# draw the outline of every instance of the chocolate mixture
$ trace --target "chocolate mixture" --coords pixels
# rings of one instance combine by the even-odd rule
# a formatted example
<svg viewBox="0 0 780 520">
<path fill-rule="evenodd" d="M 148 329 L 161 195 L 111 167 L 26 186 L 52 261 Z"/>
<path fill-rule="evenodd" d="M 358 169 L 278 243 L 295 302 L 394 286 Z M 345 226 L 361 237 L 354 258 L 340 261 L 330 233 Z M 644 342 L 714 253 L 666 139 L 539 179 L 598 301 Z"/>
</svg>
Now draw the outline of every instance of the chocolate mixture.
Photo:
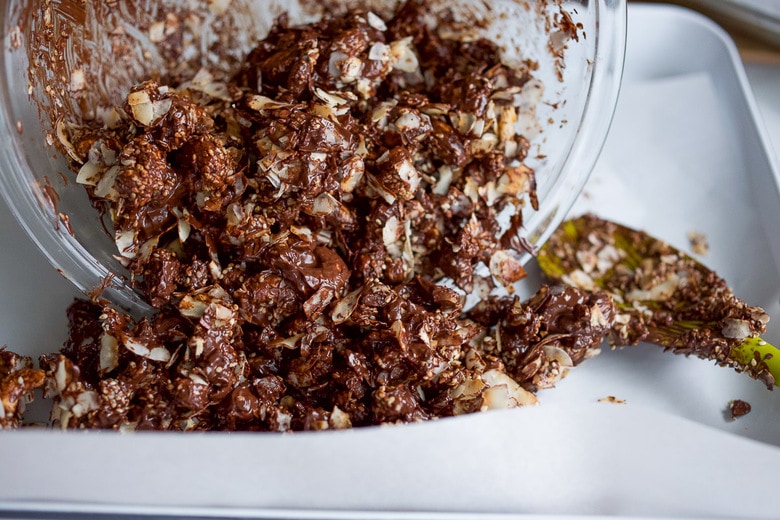
<svg viewBox="0 0 780 520">
<path fill-rule="evenodd" d="M 102 124 L 68 128 L 78 180 L 113 223 L 119 255 L 156 311 L 138 320 L 109 307 L 78 301 L 69 310 L 71 335 L 63 351 L 40 358 L 47 375 L 46 396 L 54 398 L 53 420 L 64 427 L 197 430 L 305 430 L 412 421 L 536 403 L 535 390 L 552 386 L 572 366 L 595 354 L 616 313 L 608 295 L 545 286 L 526 304 L 512 297 L 486 297 L 474 309 L 464 310 L 465 293 L 500 285 L 508 289 L 526 274 L 517 258 L 527 247 L 519 235 L 524 205 L 537 206 L 534 172 L 523 164 L 530 144 L 516 129 L 519 102 L 538 86 L 532 78 L 534 64 L 512 69 L 501 63 L 496 45 L 484 39 L 446 39 L 431 27 L 447 27 L 446 17 L 431 24 L 424 4 L 412 1 L 401 6 L 390 21 L 363 10 L 293 28 L 282 15 L 229 82 L 217 82 L 207 71 L 174 88 L 149 81 L 136 86 Z"/>
</svg>

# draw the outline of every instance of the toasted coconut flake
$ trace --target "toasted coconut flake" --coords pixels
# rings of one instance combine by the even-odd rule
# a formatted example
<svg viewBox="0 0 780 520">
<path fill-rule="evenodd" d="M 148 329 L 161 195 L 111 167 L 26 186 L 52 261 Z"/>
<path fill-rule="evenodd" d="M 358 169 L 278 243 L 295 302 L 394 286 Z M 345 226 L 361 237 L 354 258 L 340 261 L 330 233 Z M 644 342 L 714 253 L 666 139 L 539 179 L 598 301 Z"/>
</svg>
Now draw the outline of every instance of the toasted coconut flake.
<svg viewBox="0 0 780 520">
<path fill-rule="evenodd" d="M 304 334 L 297 334 L 290 337 L 273 340 L 273 341 L 269 343 L 269 346 L 274 347 L 278 347 L 290 349 L 297 349 L 300 341 L 304 336 Z"/>
<path fill-rule="evenodd" d="M 59 141 L 65 148 L 69 156 L 75 161 L 80 164 L 84 162 L 84 160 L 76 151 L 68 136 L 66 125 L 62 119 L 58 119 L 56 123 L 56 134 Z"/>
<path fill-rule="evenodd" d="M 208 0 L 209 5 L 209 9 L 216 15 L 222 15 L 228 12 L 229 9 L 232 2 L 232 0 Z"/>
<path fill-rule="evenodd" d="M 314 216 L 319 216 L 328 215 L 337 210 L 340 204 L 333 196 L 328 193 L 323 193 L 314 198 L 311 214 Z"/>
<path fill-rule="evenodd" d="M 198 295 L 198 297 L 194 297 L 190 295 L 186 295 L 180 302 L 178 306 L 178 310 L 182 316 L 196 319 L 200 319 L 208 306 L 208 302 L 205 295 Z"/>
<path fill-rule="evenodd" d="M 142 125 L 146 126 L 150 126 L 154 119 L 154 109 L 151 103 L 145 103 L 143 104 L 131 105 L 132 114 L 135 120 Z"/>
<path fill-rule="evenodd" d="M 498 180 L 497 191 L 502 194 L 517 196 L 530 191 L 531 185 L 532 170 L 524 165 L 507 168 Z"/>
<path fill-rule="evenodd" d="M 279 102 L 265 96 L 259 95 L 253 95 L 248 99 L 247 103 L 249 107 L 253 110 L 260 111 L 268 109 L 272 109 L 287 108 L 291 106 L 289 103 L 285 103 Z"/>
<path fill-rule="evenodd" d="M 485 154 L 490 152 L 495 149 L 498 144 L 498 138 L 495 134 L 491 133 L 484 133 L 481 138 L 471 142 L 470 144 L 471 150 L 473 154 Z"/>
<path fill-rule="evenodd" d="M 177 221 L 177 227 L 178 235 L 179 239 L 182 244 L 189 238 L 191 231 L 191 226 L 184 218 L 179 218 Z"/>
<path fill-rule="evenodd" d="M 578 268 L 567 275 L 562 276 L 562 281 L 567 284 L 588 291 L 593 291 L 597 289 L 597 287 L 591 276 Z"/>
<path fill-rule="evenodd" d="M 475 118 L 474 123 L 471 128 L 470 133 L 471 136 L 479 138 L 483 135 L 486 128 L 486 120 L 479 118 Z"/>
<path fill-rule="evenodd" d="M 502 285 L 507 286 L 518 281 L 526 276 L 526 272 L 521 262 L 514 257 L 508 250 L 498 250 L 491 256 L 489 268 L 491 273 Z"/>
<path fill-rule="evenodd" d="M 68 373 L 66 365 L 66 360 L 62 357 L 57 364 L 54 375 L 55 388 L 58 393 L 62 393 L 67 388 L 69 380 Z"/>
<path fill-rule="evenodd" d="M 329 424 L 331 428 L 338 429 L 347 429 L 352 427 L 350 416 L 345 412 L 341 410 L 338 406 L 334 406 L 333 410 L 330 415 Z"/>
<path fill-rule="evenodd" d="M 389 246 L 398 240 L 403 236 L 404 231 L 399 219 L 394 215 L 387 220 L 383 229 L 383 241 L 385 246 Z"/>
<path fill-rule="evenodd" d="M 172 99 L 167 98 L 152 103 L 153 115 L 153 122 L 159 121 L 163 117 L 169 112 L 172 106 Z"/>
<path fill-rule="evenodd" d="M 383 32 L 387 30 L 386 24 L 382 18 L 370 10 L 367 14 L 367 21 L 370 26 L 378 30 Z"/>
<path fill-rule="evenodd" d="M 133 338 L 125 337 L 122 342 L 125 347 L 136 355 L 155 361 L 166 362 L 170 360 L 171 356 L 170 352 L 163 347 L 155 347 L 150 349 L 148 345 L 142 343 Z"/>
<path fill-rule="evenodd" d="M 166 98 L 152 102 L 145 91 L 139 91 L 128 94 L 128 103 L 131 109 L 133 117 L 137 122 L 144 126 L 152 126 L 159 121 L 167 114 L 172 105 L 172 99 Z"/>
<path fill-rule="evenodd" d="M 71 72 L 70 79 L 70 83 L 69 87 L 71 92 L 76 92 L 84 90 L 86 87 L 86 81 L 85 74 L 83 69 L 76 69 Z"/>
<path fill-rule="evenodd" d="M 82 392 L 76 397 L 76 401 L 70 410 L 73 415 L 77 417 L 81 417 L 91 411 L 99 408 L 98 400 L 98 396 L 96 392 L 90 390 Z"/>
<path fill-rule="evenodd" d="M 574 365 L 573 361 L 569 354 L 563 349 L 555 345 L 542 345 L 543 351 L 548 360 L 557 362 L 562 367 L 566 368 L 573 367 Z"/>
<path fill-rule="evenodd" d="M 750 309 L 750 317 L 763 325 L 767 325 L 770 320 L 770 316 L 762 308 L 756 307 Z"/>
<path fill-rule="evenodd" d="M 499 108 L 498 115 L 498 135 L 501 142 L 506 142 L 514 139 L 516 135 L 516 130 L 515 125 L 517 121 L 517 112 L 515 107 L 510 105 L 504 105 Z"/>
<path fill-rule="evenodd" d="M 396 196 L 392 193 L 386 189 L 377 181 L 375 176 L 368 174 L 367 176 L 368 184 L 369 188 L 375 193 L 381 197 L 390 205 L 394 204 L 396 200 Z"/>
<path fill-rule="evenodd" d="M 363 177 L 365 170 L 365 166 L 363 160 L 360 156 L 355 155 L 350 158 L 345 166 L 342 179 L 340 183 L 340 186 L 343 191 L 347 193 L 352 193 L 355 189 Z"/>
<path fill-rule="evenodd" d="M 106 333 L 101 336 L 101 347 L 99 361 L 99 369 L 101 373 L 106 373 L 111 371 L 118 367 L 119 361 L 119 344 L 116 338 Z"/>
<path fill-rule="evenodd" d="M 462 383 L 449 391 L 450 395 L 453 399 L 471 399 L 477 397 L 483 390 L 486 386 L 486 383 L 480 378 L 476 377 L 467 379 Z"/>
<path fill-rule="evenodd" d="M 148 358 L 154 361 L 167 362 L 171 359 L 171 354 L 166 348 L 162 347 L 158 347 L 151 349 L 149 353 Z"/>
<path fill-rule="evenodd" d="M 115 241 L 117 249 L 122 257 L 130 259 L 135 258 L 137 251 L 135 244 L 136 232 L 133 230 L 128 230 L 124 231 L 121 231 L 117 233 Z"/>
<path fill-rule="evenodd" d="M 604 273 L 612 268 L 626 256 L 626 253 L 622 250 L 610 244 L 607 244 L 601 248 L 597 254 L 596 270 L 600 273 Z"/>
<path fill-rule="evenodd" d="M 101 177 L 103 170 L 99 165 L 91 161 L 87 161 L 81 167 L 77 175 L 76 182 L 83 185 L 96 186 Z"/>
<path fill-rule="evenodd" d="M 121 170 L 119 166 L 111 166 L 100 178 L 95 186 L 94 194 L 98 197 L 114 201 L 118 199 L 118 194 L 115 189 L 116 180 Z"/>
<path fill-rule="evenodd" d="M 591 250 L 582 250 L 576 252 L 575 256 L 581 268 L 585 273 L 589 274 L 593 273 L 596 268 L 598 260 L 596 253 Z"/>
<path fill-rule="evenodd" d="M 449 189 L 454 177 L 454 173 L 452 168 L 447 165 L 442 165 L 438 170 L 438 175 L 439 177 L 436 183 L 432 188 L 432 192 L 438 195 L 445 195 L 448 193 Z"/>
<path fill-rule="evenodd" d="M 166 25 L 164 21 L 159 21 L 152 24 L 149 28 L 149 40 L 154 43 L 159 43 L 165 40 L 165 25 Z"/>
<path fill-rule="evenodd" d="M 328 105 L 334 107 L 348 104 L 350 100 L 354 100 L 354 96 L 347 92 L 335 94 L 337 93 L 328 92 L 321 88 L 317 87 L 315 90 L 315 96 Z"/>
<path fill-rule="evenodd" d="M 388 117 L 390 112 L 397 104 L 397 100 L 391 100 L 389 101 L 384 101 L 374 108 L 371 114 L 371 121 L 376 124 L 381 129 L 385 128 L 388 123 Z"/>
<path fill-rule="evenodd" d="M 144 90 L 140 90 L 128 94 L 127 99 L 128 105 L 132 107 L 134 106 L 151 104 L 151 99 L 148 93 Z"/>
<path fill-rule="evenodd" d="M 330 55 L 328 65 L 328 71 L 332 78 L 339 84 L 344 85 L 354 83 L 360 75 L 364 63 L 356 56 L 348 55 L 338 50 L 334 50 Z"/>
<path fill-rule="evenodd" d="M 483 401 L 482 409 L 503 409 L 529 405 L 534 405 L 538 404 L 538 400 L 534 394 L 522 388 L 519 384 L 506 374 L 496 369 L 492 369 L 483 373 L 481 378 L 489 387 L 482 393 Z"/>
<path fill-rule="evenodd" d="M 349 319 L 356 308 L 359 300 L 359 297 L 363 290 L 363 287 L 353 290 L 336 303 L 331 314 L 332 321 L 336 324 L 340 324 L 345 322 Z"/>
<path fill-rule="evenodd" d="M 199 375 L 194 373 L 189 373 L 188 378 L 194 382 L 194 383 L 206 386 L 208 386 L 208 383 L 205 379 Z"/>
<path fill-rule="evenodd" d="M 405 159 L 396 165 L 396 172 L 402 181 L 407 184 L 409 191 L 413 193 L 420 184 L 421 178 L 419 171 L 415 167 L 411 160 Z"/>
<path fill-rule="evenodd" d="M 453 127 L 462 135 L 468 135 L 471 131 L 476 123 L 477 119 L 474 114 L 463 112 L 451 112 L 449 115 L 450 121 Z"/>
<path fill-rule="evenodd" d="M 212 73 L 204 68 L 200 68 L 196 74 L 188 81 L 181 84 L 178 88 L 180 90 L 191 90 L 204 93 L 216 99 L 220 99 L 226 101 L 233 101 L 227 86 L 224 82 L 216 81 Z"/>
<path fill-rule="evenodd" d="M 117 152 L 106 145 L 103 139 L 98 139 L 90 148 L 88 155 L 89 161 L 102 166 L 111 166 L 117 163 Z"/>
<path fill-rule="evenodd" d="M 393 41 L 390 45 L 390 54 L 394 61 L 393 67 L 398 70 L 409 73 L 419 72 L 419 62 L 412 45 L 412 36 Z"/>
<path fill-rule="evenodd" d="M 414 111 L 410 110 L 406 110 L 395 120 L 394 125 L 400 130 L 415 129 L 421 127 L 421 119 L 419 114 Z"/>
<path fill-rule="evenodd" d="M 369 49 L 368 58 L 373 61 L 389 61 L 391 57 L 391 48 L 387 45 L 381 42 L 375 42 Z"/>
<path fill-rule="evenodd" d="M 142 244 L 139 250 L 139 255 L 141 259 L 146 260 L 149 258 L 154 249 L 159 243 L 159 237 L 152 237 L 146 241 Z"/>
<path fill-rule="evenodd" d="M 667 279 L 655 285 L 648 290 L 636 289 L 626 294 L 626 301 L 666 301 L 677 291 L 680 286 L 682 278 L 673 272 Z"/>
</svg>

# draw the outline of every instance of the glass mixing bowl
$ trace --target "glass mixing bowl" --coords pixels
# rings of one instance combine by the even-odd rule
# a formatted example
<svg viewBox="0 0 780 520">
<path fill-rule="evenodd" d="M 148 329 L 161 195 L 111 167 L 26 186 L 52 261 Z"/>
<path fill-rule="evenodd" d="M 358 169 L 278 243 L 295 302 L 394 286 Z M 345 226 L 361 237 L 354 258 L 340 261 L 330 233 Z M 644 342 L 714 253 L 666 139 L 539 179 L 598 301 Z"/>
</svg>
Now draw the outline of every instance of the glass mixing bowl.
<svg viewBox="0 0 780 520">
<path fill-rule="evenodd" d="M 0 23 L 4 36 L 0 90 L 0 137 L 5 145 L 0 157 L 0 189 L 12 212 L 52 265 L 85 294 L 102 297 L 128 310 L 142 311 L 148 308 L 119 261 L 109 222 L 92 206 L 83 187 L 76 183 L 61 144 L 60 117 L 83 118 L 97 117 L 96 106 L 118 104 L 133 84 L 155 74 L 166 75 L 168 63 L 194 73 L 201 64 L 218 69 L 232 67 L 268 29 L 274 17 L 286 10 L 292 23 L 310 21 L 322 15 L 322 9 L 342 9 L 344 2 L 265 0 L 201 0 L 197 1 L 165 0 L 86 2 L 79 0 L 7 0 L 0 9 Z M 465 24 L 464 30 L 483 34 L 500 43 L 506 59 L 529 59 L 539 65 L 534 74 L 545 87 L 535 115 L 541 131 L 533 137 L 527 165 L 536 170 L 539 211 L 524 210 L 525 239 L 534 246 L 541 246 L 562 220 L 587 179 L 603 145 L 616 104 L 624 61 L 626 22 L 626 2 L 619 0 L 548 1 L 498 0 L 483 2 L 464 0 L 428 0 L 432 3 L 480 17 L 483 23 Z M 185 37 L 193 40 L 184 54 L 168 61 L 156 35 L 165 35 L 174 22 L 182 25 Z M 172 6 L 200 8 L 196 24 L 166 15 Z M 578 39 L 566 39 L 559 25 L 570 21 L 578 27 Z M 393 3 L 378 0 L 352 3 L 380 11 Z M 214 53 L 214 42 L 230 45 L 230 53 Z"/>
</svg>

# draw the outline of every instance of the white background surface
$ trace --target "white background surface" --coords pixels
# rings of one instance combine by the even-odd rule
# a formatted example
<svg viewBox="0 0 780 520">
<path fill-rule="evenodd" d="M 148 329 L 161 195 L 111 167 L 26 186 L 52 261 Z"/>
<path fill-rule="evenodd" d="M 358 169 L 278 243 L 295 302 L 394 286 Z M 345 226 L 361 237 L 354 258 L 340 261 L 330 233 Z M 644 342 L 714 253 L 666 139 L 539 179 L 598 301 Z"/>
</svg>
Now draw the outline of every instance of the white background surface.
<svg viewBox="0 0 780 520">
<path fill-rule="evenodd" d="M 540 407 L 409 426 L 287 436 L 241 435 L 59 435 L 46 432 L 14 432 L 0 438 L 0 468 L 15 468 L 0 472 L 0 507 L 45 499 L 51 504 L 85 501 L 102 508 L 140 504 L 149 508 L 205 506 L 214 511 L 257 507 L 490 512 L 708 518 L 773 518 L 780 509 L 773 486 L 780 460 L 780 389 L 770 393 L 759 383 L 708 362 L 665 354 L 655 347 L 643 346 L 619 351 L 608 351 L 572 371 L 555 389 L 540 392 Z M 720 60 L 717 45 L 702 43 L 679 12 L 648 8 L 632 9 L 626 81 L 610 140 L 577 209 L 589 209 L 648 230 L 686 250 L 688 230 L 705 231 L 712 249 L 702 260 L 719 271 L 743 298 L 775 312 L 780 306 L 780 278 L 771 251 L 773 236 L 761 224 L 780 209 L 756 206 L 752 184 L 773 180 L 761 161 L 745 152 L 756 143 L 754 126 L 737 117 L 753 96 L 742 90 L 734 62 Z M 4 268 L 0 273 L 0 334 L 9 347 L 35 354 L 58 349 L 65 335 L 65 306 L 76 293 L 43 260 L 2 206 L 0 210 L 0 242 L 14 245 L 0 250 Z M 776 151 L 780 148 L 780 68 L 749 67 L 752 86 Z M 748 399 L 754 411 L 735 422 L 724 417 L 729 399 Z M 780 345 L 780 315 L 768 331 L 768 339 Z M 596 402 L 608 394 L 627 400 L 624 406 Z M 645 57 L 656 55 L 679 69 L 664 69 Z M 693 24 L 707 35 L 712 27 Z M 687 52 L 670 53 L 664 45 Z"/>
</svg>

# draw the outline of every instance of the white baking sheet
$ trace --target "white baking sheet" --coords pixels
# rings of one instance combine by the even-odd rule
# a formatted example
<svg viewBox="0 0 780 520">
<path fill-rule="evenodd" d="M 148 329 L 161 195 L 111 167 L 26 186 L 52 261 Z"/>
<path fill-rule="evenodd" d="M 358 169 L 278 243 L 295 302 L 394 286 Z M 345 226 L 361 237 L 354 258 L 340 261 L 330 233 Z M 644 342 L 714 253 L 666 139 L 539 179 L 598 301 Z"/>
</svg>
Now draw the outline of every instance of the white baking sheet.
<svg viewBox="0 0 780 520">
<path fill-rule="evenodd" d="M 603 354 L 579 366 L 554 389 L 540 393 L 541 406 L 403 426 L 288 435 L 56 433 L 30 430 L 0 434 L 0 514 L 27 514 L 32 510 L 131 513 L 164 512 L 191 515 L 332 518 L 395 518 L 398 512 L 415 512 L 414 518 L 458 512 L 461 518 L 479 518 L 490 512 L 528 518 L 580 515 L 698 518 L 777 518 L 780 497 L 772 490 L 780 460 L 780 393 L 708 362 L 665 354 L 655 347 L 644 345 Z M 694 230 L 708 235 L 711 251 L 702 260 L 722 274 L 740 296 L 776 316 L 765 337 L 780 345 L 780 277 L 775 259 L 780 257 L 780 203 L 776 170 L 754 116 L 755 107 L 733 45 L 712 23 L 687 11 L 670 7 L 631 5 L 629 12 L 629 36 L 625 82 L 612 132 L 596 170 L 573 212 L 591 211 L 649 231 L 688 251 L 687 233 Z M 0 242 L 13 245 L 0 251 L 3 269 L 0 273 L 0 338 L 14 348 L 38 355 L 58 348 L 65 334 L 64 308 L 75 294 L 35 251 L 3 207 L 0 211 Z M 747 399 L 754 411 L 734 422 L 725 417 L 729 400 Z M 608 394 L 626 400 L 624 406 L 597 402 Z"/>
</svg>

